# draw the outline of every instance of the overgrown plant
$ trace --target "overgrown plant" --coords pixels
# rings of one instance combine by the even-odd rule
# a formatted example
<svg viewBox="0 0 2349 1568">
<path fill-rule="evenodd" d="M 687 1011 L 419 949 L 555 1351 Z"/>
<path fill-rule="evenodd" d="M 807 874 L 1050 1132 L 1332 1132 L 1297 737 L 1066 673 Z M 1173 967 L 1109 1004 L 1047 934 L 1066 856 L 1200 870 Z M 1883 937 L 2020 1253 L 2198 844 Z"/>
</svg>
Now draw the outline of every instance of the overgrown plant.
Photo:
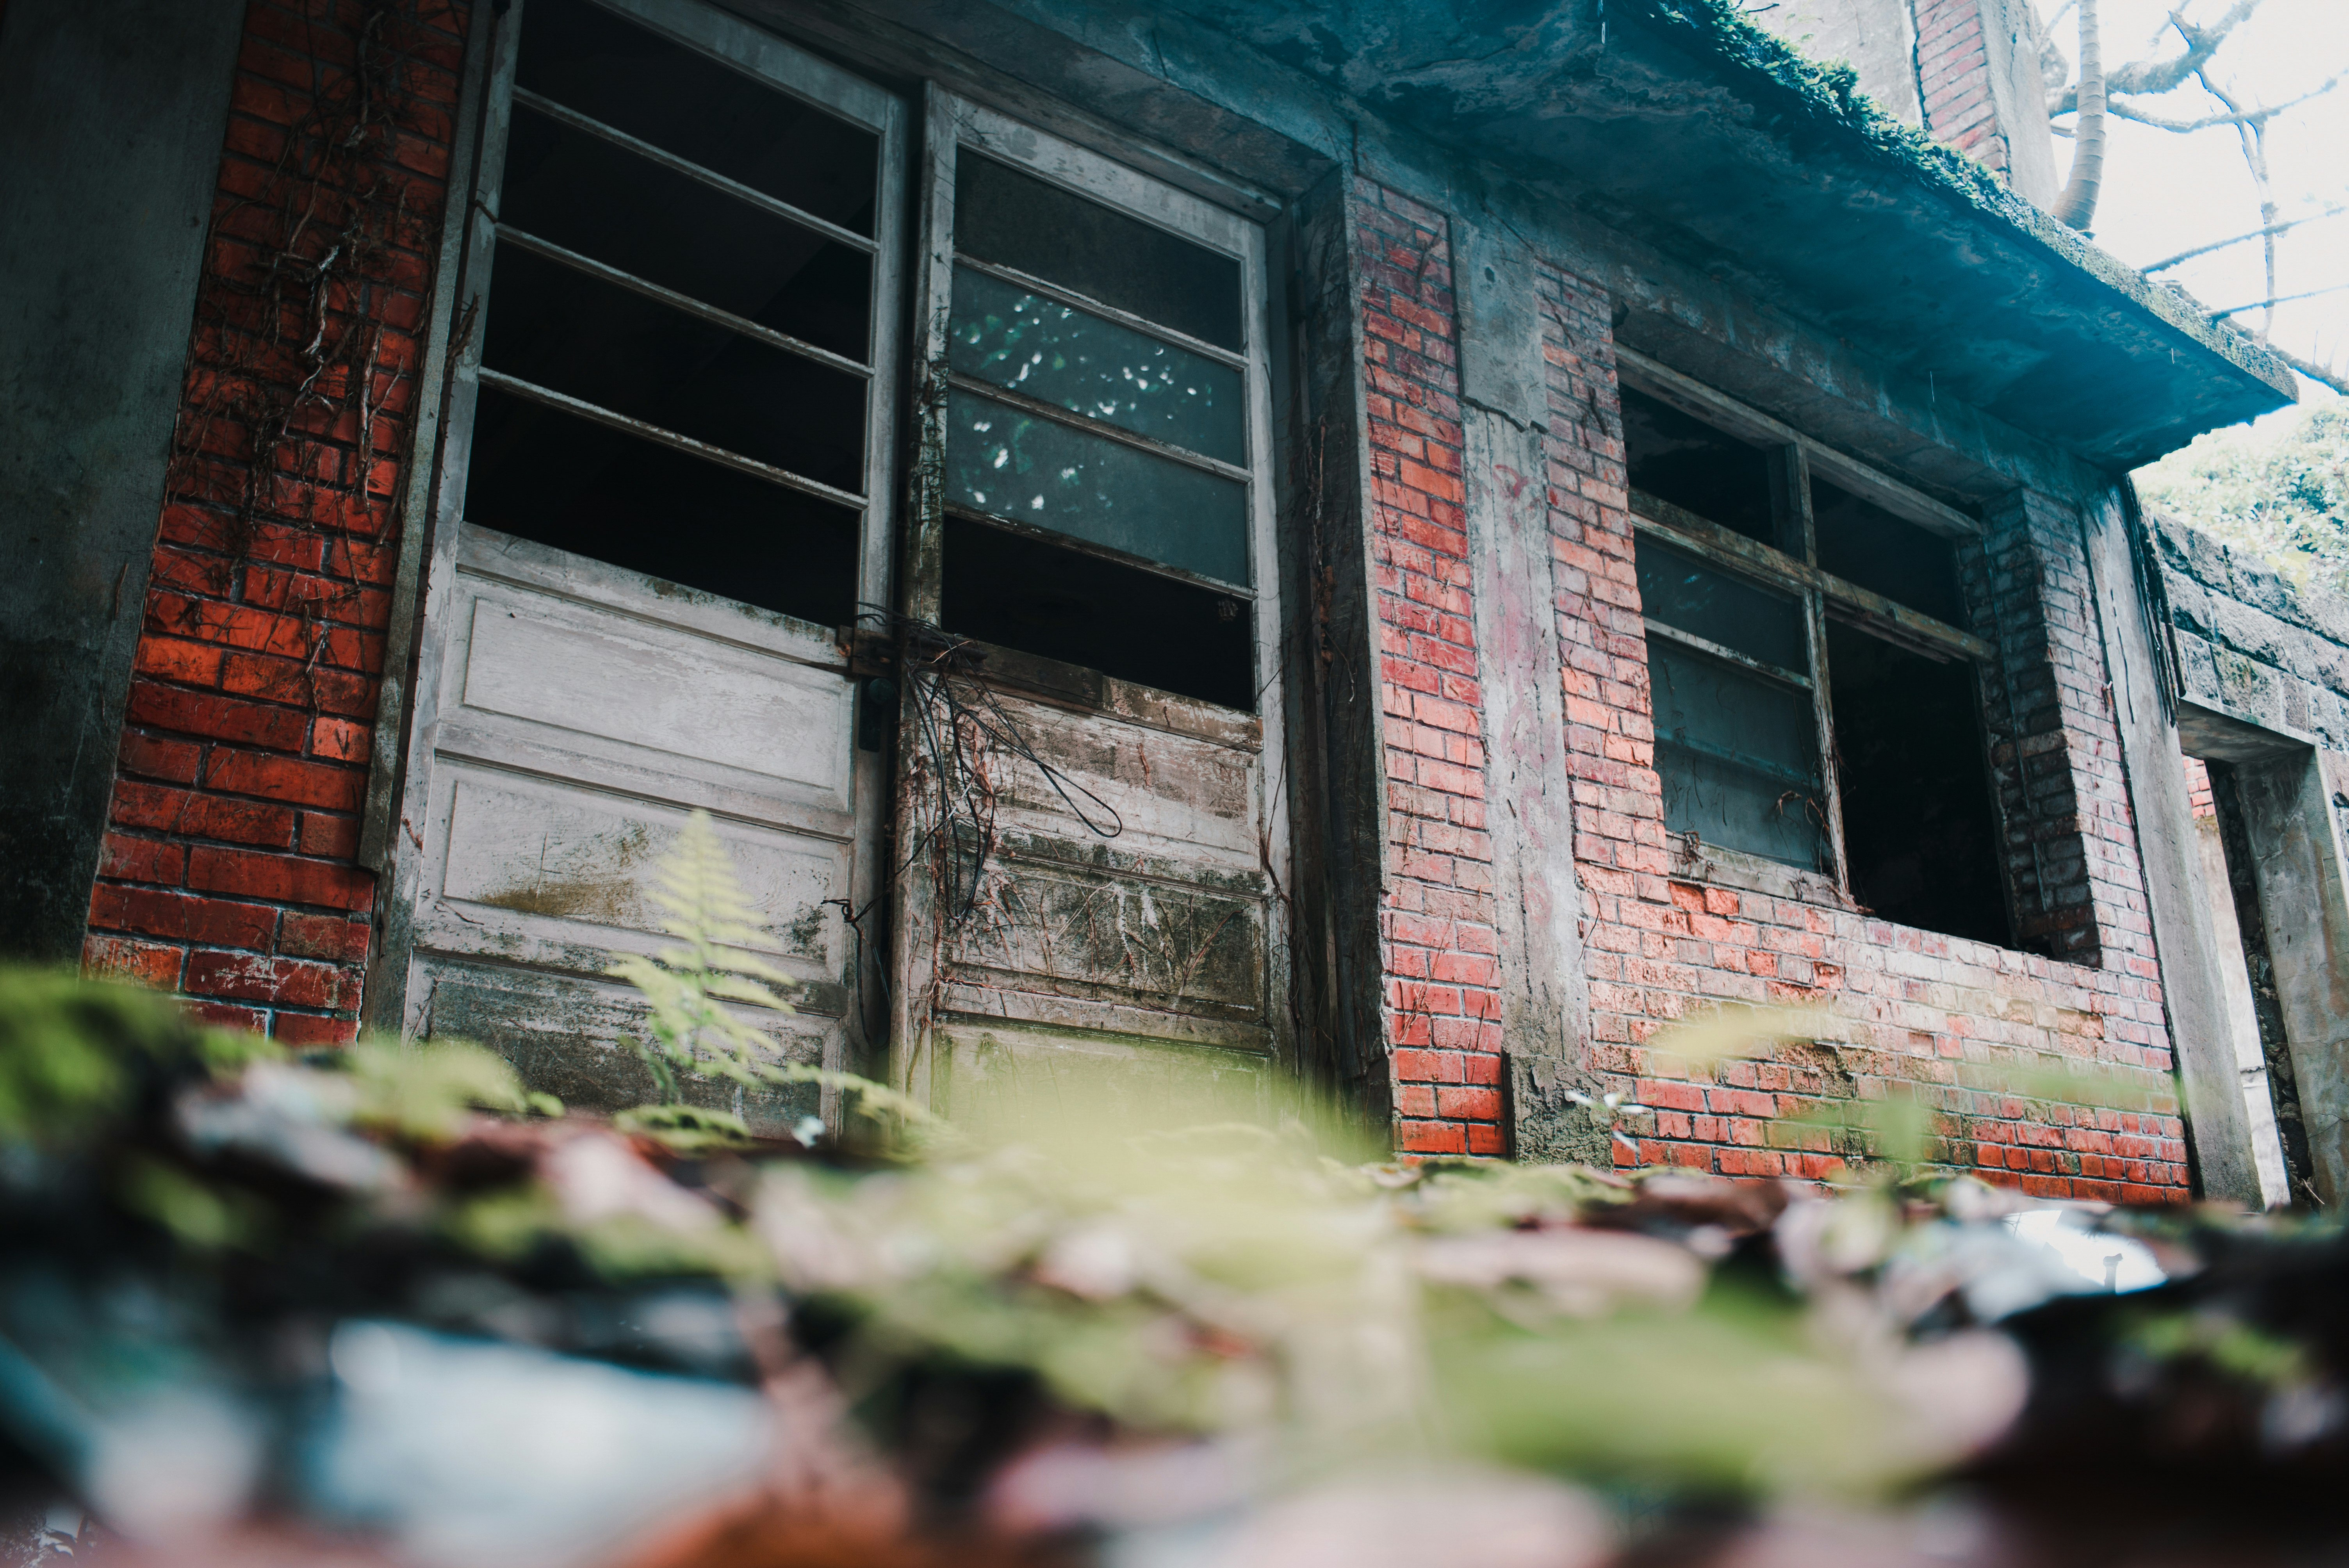
<svg viewBox="0 0 2349 1568">
<path fill-rule="evenodd" d="M 886 1086 L 853 1073 L 789 1061 L 780 1041 L 735 1015 L 729 1004 L 753 1006 L 788 1016 L 794 1011 L 781 991 L 797 984 L 749 949 L 762 935 L 762 923 L 739 884 L 731 857 L 707 811 L 697 810 L 688 820 L 675 849 L 659 862 L 648 898 L 663 913 L 660 929 L 678 940 L 650 955 L 627 954 L 607 972 L 635 986 L 649 1004 L 649 1038 L 636 1043 L 660 1094 L 660 1103 L 623 1113 L 622 1124 L 680 1143 L 747 1142 L 749 1129 L 737 1114 L 684 1104 L 683 1075 L 713 1073 L 751 1091 L 808 1084 L 852 1098 L 858 1112 L 876 1122 L 935 1139 L 944 1126 L 926 1107 Z M 804 1142 L 815 1136 L 804 1119 L 799 1133 Z"/>
</svg>

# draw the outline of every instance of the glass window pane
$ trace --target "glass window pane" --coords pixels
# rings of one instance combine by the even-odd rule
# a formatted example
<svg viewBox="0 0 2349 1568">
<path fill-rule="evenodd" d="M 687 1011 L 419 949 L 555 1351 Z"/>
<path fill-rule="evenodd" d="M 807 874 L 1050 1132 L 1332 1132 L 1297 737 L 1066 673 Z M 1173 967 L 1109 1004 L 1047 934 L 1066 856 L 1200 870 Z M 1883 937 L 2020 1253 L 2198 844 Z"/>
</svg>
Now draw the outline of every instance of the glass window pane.
<svg viewBox="0 0 2349 1568">
<path fill-rule="evenodd" d="M 1620 393 L 1629 483 L 1631 487 L 1683 508 L 1713 522 L 1775 547 L 1778 542 L 1772 503 L 1768 458 L 1764 452 L 1661 401 L 1625 387 Z"/>
<path fill-rule="evenodd" d="M 582 0 L 530 0 L 517 67 L 517 84 L 655 146 L 858 233 L 871 235 L 877 186 L 877 136 Z"/>
<path fill-rule="evenodd" d="M 1813 709 L 1806 695 L 1651 635 L 1648 644 L 1656 741 L 1656 765 L 1663 788 L 1666 828 L 1672 832 L 1696 831 L 1702 841 L 1811 869 L 1821 865 L 1823 797 L 1816 764 Z"/>
<path fill-rule="evenodd" d="M 951 348 L 951 369 L 1103 421 L 1119 428 L 1236 464 L 1246 462 L 1243 380 L 1241 371 L 967 268 L 955 273 Z"/>
<path fill-rule="evenodd" d="M 483 363 L 493 368 L 856 494 L 864 490 L 864 384 L 856 377 L 754 340 L 508 244 L 495 253 Z"/>
<path fill-rule="evenodd" d="M 1247 490 L 1242 483 L 957 390 L 949 395 L 947 457 L 948 496 L 975 510 L 1071 536 L 1221 581 L 1245 585 L 1250 582 Z"/>
<path fill-rule="evenodd" d="M 957 159 L 956 245 L 960 253 L 1030 273 L 1220 347 L 1238 351 L 1244 347 L 1239 261 L 964 149 Z"/>
<path fill-rule="evenodd" d="M 1830 483 L 1814 477 L 1811 483 L 1817 563 L 1821 569 L 1946 623 L 1962 627 L 1967 624 L 1958 581 L 1954 545 L 1949 542 Z"/>
<path fill-rule="evenodd" d="M 1783 669 L 1806 674 L 1806 655 L 1799 601 L 1747 583 L 1642 533 L 1636 540 L 1636 565 L 1643 612 L 1649 617 Z"/>
<path fill-rule="evenodd" d="M 854 619 L 860 521 L 857 512 L 484 387 L 476 415 L 465 504 L 467 520 L 621 567 L 832 627 Z"/>
<path fill-rule="evenodd" d="M 516 105 L 499 216 L 524 232 L 862 363 L 869 362 L 870 261 L 864 253 L 715 191 L 707 185 Z"/>
</svg>

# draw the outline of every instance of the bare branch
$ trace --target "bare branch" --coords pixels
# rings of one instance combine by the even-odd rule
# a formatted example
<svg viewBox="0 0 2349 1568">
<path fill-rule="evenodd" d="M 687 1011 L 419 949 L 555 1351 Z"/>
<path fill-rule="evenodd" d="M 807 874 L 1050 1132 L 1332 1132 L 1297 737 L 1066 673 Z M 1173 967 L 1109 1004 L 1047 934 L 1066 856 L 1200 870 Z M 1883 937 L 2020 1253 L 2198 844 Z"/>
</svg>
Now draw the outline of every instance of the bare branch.
<svg viewBox="0 0 2349 1568">
<path fill-rule="evenodd" d="M 2349 396 L 2349 377 L 2319 364 L 2294 355 L 2270 343 L 2262 346 L 2293 370 L 2309 378 L 2329 387 L 2345 396 Z"/>
<path fill-rule="evenodd" d="M 2289 295 L 2275 296 L 2210 313 L 2212 320 L 2223 319 L 2244 311 L 2271 308 L 2275 305 L 2349 290 L 2349 284 L 2341 284 Z"/>
<path fill-rule="evenodd" d="M 2186 45 L 2183 53 L 2167 59 L 2132 62 L 2112 68 L 2106 76 L 2106 92 L 2150 97 L 2169 91 L 2199 73 L 2239 26 L 2255 13 L 2263 0 L 2238 0 L 2215 24 L 2200 28 L 2185 20 L 2183 5 L 2172 10 L 2168 18 Z M 2050 116 L 2072 112 L 2078 108 L 2078 89 L 2074 84 L 2050 98 Z"/>
<path fill-rule="evenodd" d="M 2283 232 L 2305 223 L 2349 211 L 2349 202 L 2332 206 L 2320 212 L 2306 215 L 2232 237 L 2190 248 L 2140 268 L 2141 272 L 2148 274 L 2173 267 L 2187 260 L 2243 242 Z"/>
<path fill-rule="evenodd" d="M 2187 133 L 2229 125 L 2261 125 L 2282 113 L 2330 92 L 2348 73 L 2337 73 L 2318 87 L 2282 104 L 2210 116 L 2190 120 L 2174 120 L 2142 111 L 2122 102 L 2108 102 L 2108 111 L 2115 116 L 2173 132 Z"/>
</svg>

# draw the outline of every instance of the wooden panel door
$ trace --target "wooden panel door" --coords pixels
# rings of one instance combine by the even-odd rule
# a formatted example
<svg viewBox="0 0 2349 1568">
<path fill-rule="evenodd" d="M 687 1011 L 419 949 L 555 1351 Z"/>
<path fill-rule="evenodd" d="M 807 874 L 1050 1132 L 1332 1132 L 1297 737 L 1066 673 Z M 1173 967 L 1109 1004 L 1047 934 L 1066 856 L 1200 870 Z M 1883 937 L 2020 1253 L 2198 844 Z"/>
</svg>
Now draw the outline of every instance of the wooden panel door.
<svg viewBox="0 0 2349 1568">
<path fill-rule="evenodd" d="M 869 1021 L 857 1016 L 861 948 L 844 913 L 869 906 L 879 883 L 880 753 L 857 748 L 856 692 L 844 650 L 859 602 L 885 601 L 903 107 L 891 96 L 705 5 L 678 0 L 526 0 L 500 17 L 482 174 L 475 196 L 400 829 L 393 910 L 403 1026 L 416 1036 L 471 1037 L 506 1053 L 531 1084 L 592 1109 L 648 1100 L 652 1081 L 632 1048 L 644 1022 L 633 992 L 604 977 L 616 955 L 663 945 L 647 885 L 691 810 L 709 810 L 765 928 L 755 951 L 798 981 L 794 1017 L 768 1019 L 796 1060 L 856 1066 Z M 718 1079 L 694 1091 L 772 1129 L 815 1109 L 812 1094 L 751 1099 Z"/>
<path fill-rule="evenodd" d="M 895 1068 L 901 1081 L 959 1123 L 1009 1132 L 1070 1119 L 1175 1123 L 1261 1118 L 1280 1099 L 1290 1067 L 1278 578 L 1272 543 L 1263 232 L 1246 218 L 980 107 L 932 91 L 921 180 L 925 230 L 917 307 L 926 337 L 924 451 L 908 562 L 898 838 L 904 847 Z"/>
</svg>

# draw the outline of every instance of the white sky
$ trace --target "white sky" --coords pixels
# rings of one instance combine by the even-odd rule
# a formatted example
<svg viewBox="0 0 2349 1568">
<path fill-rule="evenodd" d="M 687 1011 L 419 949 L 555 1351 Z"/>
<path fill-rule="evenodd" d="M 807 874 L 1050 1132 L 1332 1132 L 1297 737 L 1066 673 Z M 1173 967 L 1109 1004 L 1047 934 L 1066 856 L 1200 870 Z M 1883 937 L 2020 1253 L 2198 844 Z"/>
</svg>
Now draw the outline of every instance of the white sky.
<svg viewBox="0 0 2349 1568">
<path fill-rule="evenodd" d="M 2094 241 L 2126 263 L 2142 266 L 2200 243 L 2250 232 L 2261 226 L 2257 197 L 2232 126 L 2182 135 L 2112 119 L 2104 190 L 2093 227 Z M 2219 51 L 2209 74 L 2245 107 L 2285 102 L 2349 67 L 2349 0 L 2266 0 Z M 2270 121 L 2266 139 L 2272 184 L 2283 220 L 2349 199 L 2349 80 L 2328 95 Z M 2280 235 L 2276 293 L 2286 295 L 2349 283 L 2349 211 Z M 2349 372 L 2349 287 L 2277 309 L 2272 335 L 2279 347 Z M 2185 263 L 2157 276 L 2178 283 L 2213 311 L 2266 298 L 2261 243 L 2253 241 Z M 2175 55 L 2182 45 L 2166 19 L 2174 0 L 2101 0 L 2103 55 L 2107 65 Z M 2166 118 L 2185 120 L 2222 112 L 2224 108 L 2189 79 L 2189 86 L 2137 104 Z M 2208 25 L 2225 12 L 2230 0 L 2182 0 L 2189 20 Z M 2049 30 L 2068 60 L 2077 57 L 2076 19 L 2067 14 Z M 2068 170 L 2072 142 L 2059 136 L 2054 146 L 2059 181 Z M 2334 396 L 2318 384 L 2302 379 L 2304 402 Z M 2043 18 L 2055 15 L 2063 0 L 2034 0 Z M 2244 313 L 2244 325 L 2257 330 L 2263 313 Z"/>
</svg>

